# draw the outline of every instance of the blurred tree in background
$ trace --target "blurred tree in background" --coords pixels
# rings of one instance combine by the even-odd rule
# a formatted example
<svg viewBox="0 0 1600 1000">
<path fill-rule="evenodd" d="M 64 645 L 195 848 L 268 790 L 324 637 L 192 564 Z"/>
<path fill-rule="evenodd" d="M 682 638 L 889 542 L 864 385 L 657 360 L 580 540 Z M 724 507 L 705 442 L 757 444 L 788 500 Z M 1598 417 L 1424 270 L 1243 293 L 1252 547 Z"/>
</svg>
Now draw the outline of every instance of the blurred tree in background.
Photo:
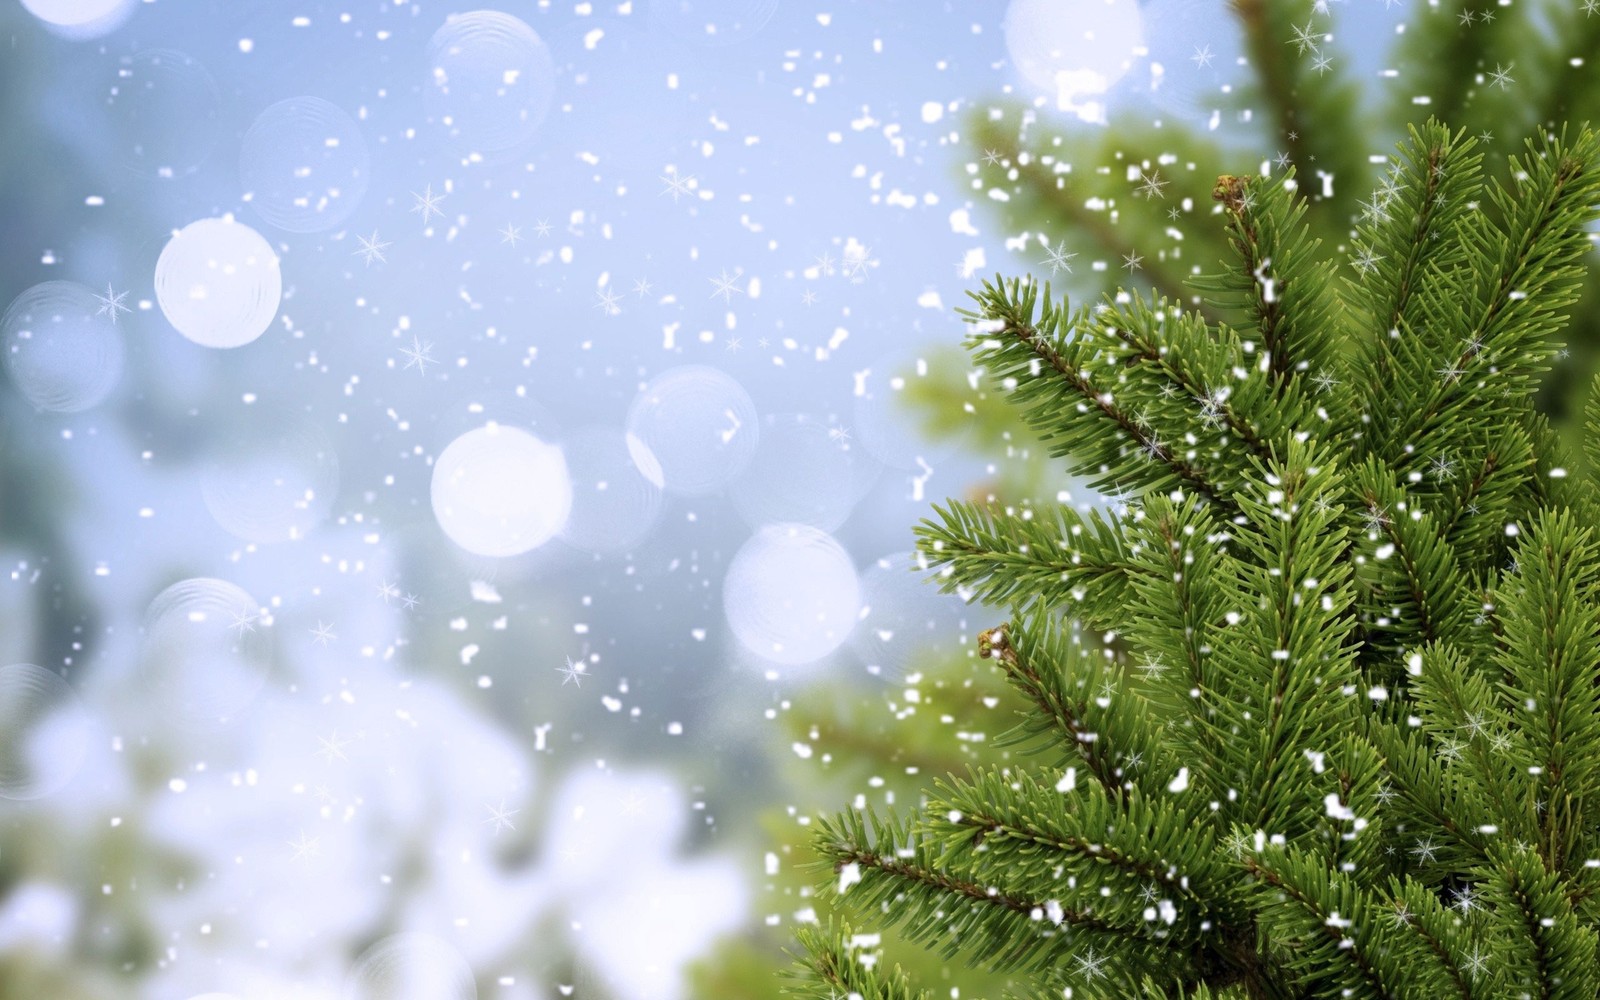
<svg viewBox="0 0 1600 1000">
<path fill-rule="evenodd" d="M 1383 215 L 1384 198 L 1370 195 L 1407 127 L 1433 117 L 1476 136 L 1486 173 L 1498 172 L 1539 128 L 1600 119 L 1600 5 L 1562 0 L 1414 0 L 1393 39 L 1337 36 L 1344 0 L 1230 0 L 1227 5 L 1240 56 L 1235 68 L 1199 44 L 1188 59 L 1213 88 L 1153 111 L 1149 101 L 1113 105 L 1104 127 L 1066 119 L 1039 101 L 1007 96 L 969 111 L 958 180 L 992 213 L 1011 247 L 1029 256 L 1022 266 L 1087 303 L 1120 288 L 1170 296 L 1225 324 L 1241 317 L 1216 314 L 1187 282 L 1227 258 L 1226 235 L 1212 191 L 1220 174 L 1278 174 L 1293 166 L 1306 202 L 1305 221 L 1325 250 L 1347 251 L 1359 222 Z M 1012 725 L 1021 706 L 994 668 L 976 659 L 974 634 L 991 623 L 976 609 L 961 655 L 928 654 L 918 688 L 928 702 L 909 706 L 899 684 L 877 690 L 813 689 L 780 714 L 784 737 L 814 749 L 784 772 L 790 806 L 766 818 L 774 853 L 759 905 L 769 916 L 767 933 L 746 935 L 696 971 L 705 996 L 770 996 L 780 987 L 770 978 L 788 966 L 789 925 L 837 915 L 811 896 L 809 824 L 817 806 L 918 804 L 935 777 L 969 763 L 1004 763 L 1009 753 L 991 738 Z M 1072 502 L 1094 494 L 1065 474 L 1004 401 L 984 392 L 958 342 L 928 345 L 925 376 L 908 379 L 904 398 L 932 439 L 953 440 L 989 461 L 990 476 L 968 488 L 966 497 L 1009 507 Z M 1600 365 L 1600 273 L 1591 254 L 1587 277 L 1565 333 L 1567 351 L 1543 381 L 1538 401 L 1577 460 L 1583 461 L 1580 391 Z M 989 996 L 994 977 L 897 940 L 886 943 L 882 961 L 953 997 Z M 1348 68 L 1356 51 L 1391 45 L 1386 69 L 1375 81 L 1359 83 Z M 1170 17 L 1169 32 L 1209 5 L 1155 1 L 1143 5 L 1147 24 Z M 1103 642 L 1120 658 L 1120 643 L 1110 635 Z"/>
</svg>

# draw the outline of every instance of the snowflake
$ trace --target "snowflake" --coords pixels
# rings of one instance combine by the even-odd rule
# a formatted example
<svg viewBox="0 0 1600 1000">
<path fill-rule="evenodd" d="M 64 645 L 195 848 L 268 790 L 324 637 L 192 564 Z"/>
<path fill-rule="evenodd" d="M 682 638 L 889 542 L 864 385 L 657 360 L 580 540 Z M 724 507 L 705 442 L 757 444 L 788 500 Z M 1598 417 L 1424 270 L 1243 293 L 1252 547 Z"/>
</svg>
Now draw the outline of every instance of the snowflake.
<svg viewBox="0 0 1600 1000">
<path fill-rule="evenodd" d="M 334 760 L 349 760 L 343 749 L 353 741 L 349 739 L 341 740 L 336 731 L 327 738 L 318 737 L 319 748 L 316 752 L 317 756 L 330 763 Z"/>
<path fill-rule="evenodd" d="M 390 246 L 390 242 L 380 242 L 375 229 L 370 237 L 358 237 L 359 247 L 353 254 L 361 256 L 368 267 L 375 260 L 380 263 L 387 263 L 382 250 Z"/>
<path fill-rule="evenodd" d="M 1124 266 L 1131 272 L 1140 269 L 1143 256 L 1131 251 L 1130 253 L 1123 255 Z"/>
<path fill-rule="evenodd" d="M 1209 44 L 1204 46 L 1195 48 L 1195 55 L 1190 58 L 1196 63 L 1197 68 L 1203 68 L 1209 65 L 1213 57 Z M 1600 0 L 1595 0 L 1595 2 L 1600 2 Z"/>
<path fill-rule="evenodd" d="M 544 219 L 540 219 L 534 228 L 537 235 L 541 237 L 547 236 L 550 232 L 552 228 L 550 224 Z"/>
<path fill-rule="evenodd" d="M 315 642 L 320 645 L 327 646 L 328 642 L 337 638 L 337 635 L 333 632 L 331 624 L 324 624 L 319 620 L 316 628 L 307 630 L 313 634 Z"/>
<path fill-rule="evenodd" d="M 619 295 L 608 286 L 597 291 L 597 300 L 596 307 L 606 315 L 618 315 L 621 311 L 619 304 Z"/>
<path fill-rule="evenodd" d="M 302 830 L 297 840 L 288 842 L 293 852 L 291 860 L 298 860 L 305 858 L 318 856 L 320 850 L 318 838 L 308 838 Z"/>
<path fill-rule="evenodd" d="M 581 680 L 585 673 L 585 664 L 581 661 L 574 662 L 571 658 L 567 656 L 565 666 L 554 668 L 563 675 L 562 687 L 570 682 L 581 688 Z"/>
<path fill-rule="evenodd" d="M 736 268 L 734 274 L 730 276 L 724 267 L 719 278 L 708 279 L 715 287 L 710 297 L 722 296 L 726 304 L 730 302 L 732 294 L 741 294 L 742 290 L 734 286 L 742 274 L 742 269 Z"/>
<path fill-rule="evenodd" d="M 1169 182 L 1160 178 L 1158 170 L 1150 175 L 1145 175 L 1141 172 L 1142 182 L 1135 192 L 1142 195 L 1148 200 L 1155 197 L 1165 197 L 1162 190 Z"/>
<path fill-rule="evenodd" d="M 690 194 L 695 179 L 694 175 L 679 176 L 675 167 L 669 168 L 671 177 L 664 175 L 659 178 L 668 185 L 661 193 L 671 195 L 676 203 L 681 195 Z"/>
<path fill-rule="evenodd" d="M 509 223 L 504 228 L 498 231 L 502 238 L 501 243 L 509 243 L 514 249 L 521 238 L 520 228 Z"/>
<path fill-rule="evenodd" d="M 845 276 L 859 279 L 864 278 L 866 269 L 870 267 L 876 267 L 878 262 L 872 257 L 869 249 L 864 247 L 852 247 L 846 251 L 841 263 L 842 271 Z"/>
<path fill-rule="evenodd" d="M 651 289 L 652 285 L 647 279 L 641 278 L 634 281 L 634 293 L 642 299 Z"/>
<path fill-rule="evenodd" d="M 1410 849 L 1410 853 L 1416 856 L 1420 863 L 1432 863 L 1439 849 L 1439 845 L 1434 844 L 1430 835 L 1429 837 L 1418 839 L 1416 846 Z"/>
<path fill-rule="evenodd" d="M 1475 980 L 1483 973 L 1489 956 L 1483 953 L 1479 947 L 1475 945 L 1472 953 L 1465 959 L 1464 966 Z"/>
<path fill-rule="evenodd" d="M 1000 153 L 992 149 L 985 149 L 983 153 L 983 159 L 986 164 L 991 166 L 998 165 L 1002 158 Z"/>
<path fill-rule="evenodd" d="M 410 211 L 422 213 L 425 227 L 432 215 L 444 215 L 437 205 L 446 195 L 433 195 L 430 183 L 425 189 L 425 193 L 420 195 L 415 192 L 410 192 L 416 201 Z"/>
<path fill-rule="evenodd" d="M 117 323 L 119 312 L 131 312 L 131 308 L 122 303 L 129 293 L 125 291 L 121 292 L 114 292 L 110 283 L 108 282 L 106 296 L 95 295 L 96 300 L 101 303 L 95 315 L 109 315 L 114 325 Z"/>
<path fill-rule="evenodd" d="M 1287 43 L 1297 45 L 1297 54 L 1304 54 L 1308 49 L 1314 52 L 1318 51 L 1318 45 L 1321 35 L 1313 26 L 1313 22 L 1309 19 L 1305 26 L 1294 28 L 1294 37 Z"/>
<path fill-rule="evenodd" d="M 1515 82 L 1515 79 L 1509 76 L 1510 69 L 1514 68 L 1514 61 L 1511 65 L 1502 67 L 1497 61 L 1496 71 L 1490 75 L 1490 83 L 1499 86 L 1503 91 L 1510 84 Z"/>
<path fill-rule="evenodd" d="M 413 345 L 409 348 L 402 348 L 400 353 L 406 358 L 405 369 L 416 367 L 421 375 L 425 375 L 425 368 L 427 364 L 435 362 L 431 355 L 432 342 L 422 342 L 414 334 Z M 398 596 L 397 590 L 392 596 Z"/>
<path fill-rule="evenodd" d="M 1054 249 L 1047 247 L 1047 258 L 1040 264 L 1050 264 L 1052 276 L 1059 270 L 1064 269 L 1068 274 L 1073 273 L 1069 261 L 1078 254 L 1067 250 L 1064 242 L 1060 242 Z"/>
<path fill-rule="evenodd" d="M 507 809 L 503 797 L 497 807 L 486 806 L 490 814 L 490 818 L 484 821 L 486 825 L 493 824 L 495 836 L 505 829 L 515 831 L 515 827 L 510 818 L 518 813 L 518 809 Z"/>
<path fill-rule="evenodd" d="M 1339 380 L 1326 370 L 1320 370 L 1318 374 L 1312 377 L 1311 381 L 1318 387 L 1319 391 L 1326 392 L 1330 390 L 1333 386 L 1340 384 Z"/>
<path fill-rule="evenodd" d="M 1079 967 L 1079 972 L 1083 974 L 1085 978 L 1091 980 L 1106 975 L 1102 968 L 1107 959 L 1103 956 L 1098 956 L 1091 947 L 1083 954 L 1074 957 Z"/>
</svg>

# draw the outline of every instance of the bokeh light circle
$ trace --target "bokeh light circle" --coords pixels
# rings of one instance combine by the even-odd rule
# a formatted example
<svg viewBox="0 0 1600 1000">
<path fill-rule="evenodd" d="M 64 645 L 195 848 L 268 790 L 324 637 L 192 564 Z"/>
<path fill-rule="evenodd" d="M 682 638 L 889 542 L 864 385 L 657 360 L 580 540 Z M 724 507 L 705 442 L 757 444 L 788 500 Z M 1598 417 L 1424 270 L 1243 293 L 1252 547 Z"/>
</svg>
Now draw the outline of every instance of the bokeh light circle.
<svg viewBox="0 0 1600 1000">
<path fill-rule="evenodd" d="M 527 552 L 545 543 L 561 529 L 570 513 L 573 497 L 572 484 L 562 449 L 518 428 L 491 423 L 455 438 L 435 460 L 430 495 L 435 517 L 448 537 L 468 552 L 503 558 Z"/>
<path fill-rule="evenodd" d="M 663 504 L 659 465 L 643 443 L 609 427 L 587 427 L 576 432 L 563 442 L 573 490 L 571 513 L 559 536 L 574 547 L 593 553 L 612 553 L 630 550 L 653 530 Z"/>
<path fill-rule="evenodd" d="M 326 515 L 338 490 L 339 456 L 324 432 L 306 420 L 265 412 L 247 429 L 224 436 L 201 474 L 203 502 L 217 523 L 231 534 L 247 541 L 267 543 L 305 538 Z"/>
<path fill-rule="evenodd" d="M 959 442 L 957 434 L 930 439 L 910 398 L 917 394 L 925 400 L 938 389 L 931 381 L 933 366 L 915 352 L 902 350 L 879 356 L 859 379 L 857 393 L 853 399 L 853 437 L 870 455 L 891 468 L 916 471 L 941 460 L 953 452 Z"/>
<path fill-rule="evenodd" d="M 1104 120 L 1104 111 L 1093 99 L 1109 90 L 1141 57 L 1144 42 L 1143 23 L 1137 0 L 1076 0 L 1068 4 L 1055 0 L 1010 0 L 1004 23 L 1005 44 L 1013 67 L 1033 88 L 1055 100 L 1058 109 L 1078 111 L 1083 117 Z"/>
<path fill-rule="evenodd" d="M 752 398 L 736 380 L 717 369 L 701 365 L 687 365 L 668 369 L 649 381 L 633 400 L 627 417 L 627 430 L 654 456 L 660 467 L 663 486 L 670 493 L 694 496 L 716 492 L 743 471 L 755 453 L 759 440 L 758 416 Z"/>
<path fill-rule="evenodd" d="M 240 153 L 240 176 L 246 198 L 265 221 L 281 229 L 298 233 L 323 232 L 342 224 L 355 211 L 366 191 L 370 167 L 366 144 L 357 123 L 337 106 L 319 97 L 299 96 L 276 102 L 260 113 L 242 139 Z"/>
<path fill-rule="evenodd" d="M 154 279 L 157 300 L 168 321 L 187 339 L 206 347 L 231 348 L 248 344 L 264 333 L 276 315 L 282 294 L 282 281 L 277 257 L 265 239 L 251 227 L 230 218 L 205 218 L 189 224 L 171 238 L 158 258 Z"/>
<path fill-rule="evenodd" d="M 850 645 L 863 662 L 868 672 L 892 680 L 899 680 L 918 662 L 936 653 L 941 645 L 958 648 L 966 605 L 957 595 L 941 593 L 936 585 L 928 580 L 927 565 L 916 552 L 899 552 L 877 559 L 861 576 L 863 606 L 859 624 L 850 637 Z"/>
<path fill-rule="evenodd" d="M 546 44 L 528 24 L 516 17 L 500 11 L 482 10 L 451 16 L 433 35 L 428 46 L 428 78 L 424 85 L 425 106 L 429 119 L 445 130 L 451 144 L 467 151 L 494 153 L 517 147 L 532 137 L 548 112 L 555 90 L 554 64 Z"/>
<path fill-rule="evenodd" d="M 730 484 L 728 493 L 739 515 L 753 527 L 779 522 L 805 523 L 829 532 L 843 524 L 876 477 L 880 467 L 853 444 L 840 428 L 830 427 L 807 415 L 783 414 L 763 417 L 758 449 L 743 473 Z"/>
<path fill-rule="evenodd" d="M 59 412 L 80 412 L 103 401 L 119 381 L 124 365 L 124 342 L 104 300 L 82 285 L 65 281 L 50 281 L 31 286 L 16 297 L 0 319 L 0 358 L 14 387 L 38 409 Z"/>
<path fill-rule="evenodd" d="M 77 772 L 90 745 L 90 715 L 75 691 L 58 675 L 33 664 L 22 663 L 0 667 L 0 797 L 15 800 L 39 799 L 63 788 Z"/>
<path fill-rule="evenodd" d="M 121 26 L 138 6 L 138 0 L 21 0 L 23 7 L 59 35 L 76 40 L 98 37 L 112 31 Z"/>
<path fill-rule="evenodd" d="M 271 663 L 270 618 L 251 595 L 230 581 L 199 577 L 181 581 L 166 588 L 152 601 L 146 613 L 144 641 L 140 660 L 140 689 L 155 700 L 160 723 L 174 722 L 185 727 L 206 727 L 233 721 L 258 695 L 265 685 Z"/>
<path fill-rule="evenodd" d="M 679 38 L 702 45 L 719 46 L 744 41 L 755 35 L 770 21 L 778 7 L 778 0 L 650 0 L 650 13 L 653 22 Z"/>
<path fill-rule="evenodd" d="M 159 49 L 139 52 L 120 60 L 104 102 L 108 115 L 108 138 L 124 165 L 142 175 L 167 178 L 180 177 L 191 173 L 210 155 L 219 135 L 220 96 L 214 80 L 203 64 L 185 53 Z"/>
<path fill-rule="evenodd" d="M 471 968 L 458 950 L 442 939 L 426 933 L 408 932 L 384 937 L 363 952 L 349 975 L 343 993 L 343 1000 L 475 1000 L 477 993 Z"/>
<path fill-rule="evenodd" d="M 747 649 L 765 659 L 786 664 L 813 662 L 835 651 L 847 638 L 857 619 L 861 604 L 860 584 L 851 557 L 835 539 L 817 528 L 801 524 L 776 524 L 760 529 L 739 549 L 730 564 L 724 582 L 724 611 L 732 632 Z"/>
</svg>

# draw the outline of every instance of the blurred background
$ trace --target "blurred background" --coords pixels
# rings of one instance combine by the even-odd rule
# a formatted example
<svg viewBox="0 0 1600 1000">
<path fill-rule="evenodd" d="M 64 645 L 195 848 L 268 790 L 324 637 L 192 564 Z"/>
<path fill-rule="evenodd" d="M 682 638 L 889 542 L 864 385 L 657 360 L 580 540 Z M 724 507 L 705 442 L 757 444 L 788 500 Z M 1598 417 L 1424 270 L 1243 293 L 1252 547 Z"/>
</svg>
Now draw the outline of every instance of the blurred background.
<svg viewBox="0 0 1600 1000">
<path fill-rule="evenodd" d="M 946 495 L 1025 503 L 1115 504 L 1061 475 L 961 358 L 963 292 L 994 272 L 1036 274 L 1078 298 L 1134 287 L 1189 300 L 1182 280 L 1223 252 L 1208 193 L 1218 173 L 1296 169 L 1328 250 L 1339 249 L 1408 122 L 1435 111 L 1481 138 L 1493 176 L 1538 123 L 1587 116 L 1600 98 L 1584 54 L 1600 47 L 1600 17 L 1568 3 L 1362 0 L 1012 0 L 1007 4 L 681 0 L 475 4 L 425 0 L 0 0 L 0 804 L 0 998 L 650 998 L 775 996 L 793 923 L 817 919 L 804 844 L 810 814 L 856 802 L 913 802 L 932 776 L 1006 754 L 992 744 L 1018 707 L 969 650 L 998 616 L 922 580 L 910 528 Z M 1546 407 L 1568 429 L 1566 392 L 1592 370 L 1594 310 L 1585 307 Z M 907 953 L 956 997 L 995 985 L 960 965 Z"/>
</svg>

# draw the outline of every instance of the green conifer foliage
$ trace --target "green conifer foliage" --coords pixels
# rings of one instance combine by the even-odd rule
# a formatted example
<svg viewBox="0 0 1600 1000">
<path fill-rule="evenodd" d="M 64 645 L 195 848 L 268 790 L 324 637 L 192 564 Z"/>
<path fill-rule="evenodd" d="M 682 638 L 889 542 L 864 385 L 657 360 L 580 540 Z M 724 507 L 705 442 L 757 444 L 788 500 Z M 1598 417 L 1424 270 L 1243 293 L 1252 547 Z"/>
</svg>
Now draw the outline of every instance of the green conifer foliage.
<svg viewBox="0 0 1600 1000">
<path fill-rule="evenodd" d="M 1018 998 L 1587 997 L 1600 994 L 1600 481 L 1577 473 L 1533 400 L 1583 279 L 1588 227 L 1600 207 L 1600 140 L 1586 128 L 1531 139 L 1505 179 L 1485 183 L 1474 138 L 1432 122 L 1411 132 L 1341 268 L 1308 233 L 1292 175 L 1219 178 L 1213 207 L 1233 254 L 1225 270 L 1197 283 L 1208 309 L 1133 292 L 1074 310 L 1031 279 L 994 280 L 973 296 L 968 346 L 987 381 L 1072 470 L 1130 498 L 1116 516 L 949 501 L 919 529 L 921 551 L 941 567 L 942 583 L 1011 609 L 978 645 L 1028 705 L 1010 739 L 1033 754 L 943 778 L 926 804 L 905 813 L 854 808 L 815 824 L 820 887 L 854 914 L 799 934 L 805 957 L 786 989 L 805 997 L 909 1000 L 941 996 L 877 960 L 874 934 L 899 934 L 974 965 L 1012 974 Z M 1600 432 L 1600 379 L 1595 380 L 1588 420 Z M 1103 648 L 1078 640 L 1078 629 L 1110 636 Z"/>
</svg>

